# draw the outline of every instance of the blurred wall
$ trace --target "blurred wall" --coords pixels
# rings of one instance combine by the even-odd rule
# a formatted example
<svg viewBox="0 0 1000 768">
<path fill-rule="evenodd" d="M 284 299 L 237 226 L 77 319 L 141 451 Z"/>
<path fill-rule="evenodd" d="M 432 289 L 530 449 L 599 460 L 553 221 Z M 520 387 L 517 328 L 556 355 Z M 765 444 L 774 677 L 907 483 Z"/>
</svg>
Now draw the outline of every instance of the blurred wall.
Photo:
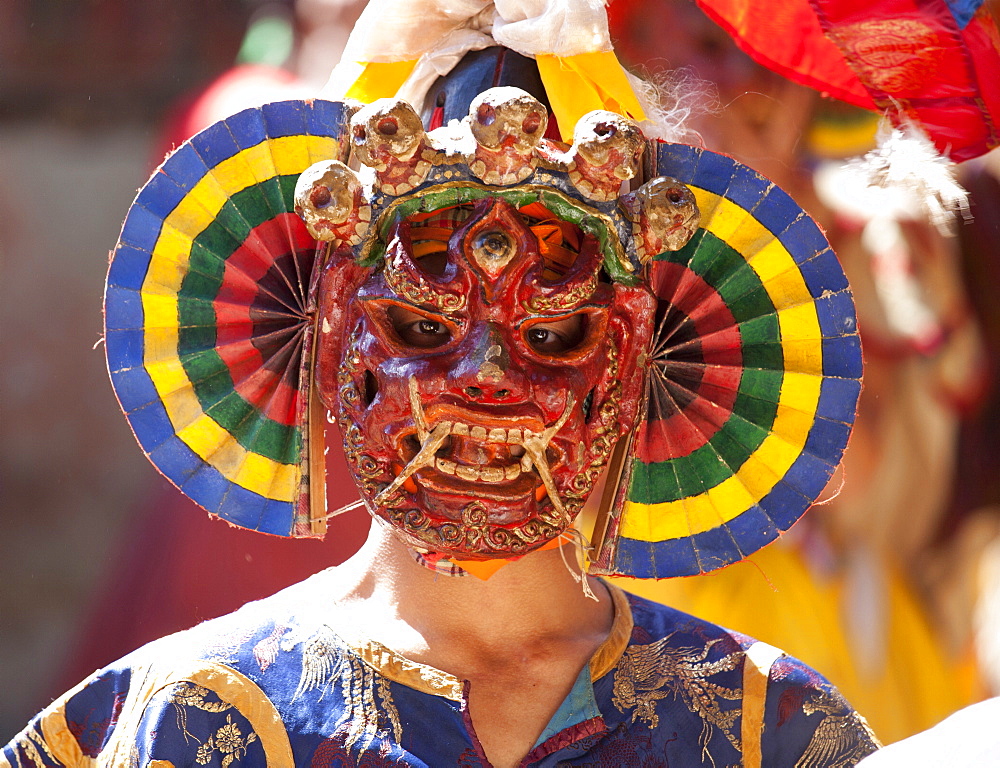
<svg viewBox="0 0 1000 768">
<path fill-rule="evenodd" d="M 76 622 L 91 604 L 94 587 L 109 565 L 129 513 L 164 483 L 140 453 L 109 387 L 101 341 L 101 289 L 110 249 L 114 246 L 125 211 L 152 165 L 151 149 L 165 108 L 183 93 L 215 76 L 234 61 L 252 6 L 238 0 L 89 0 L 69 3 L 50 0 L 5 0 L 0 6 L 0 269 L 0 593 L 0 740 L 5 743 L 55 692 L 52 688 L 77 633 Z"/>
</svg>

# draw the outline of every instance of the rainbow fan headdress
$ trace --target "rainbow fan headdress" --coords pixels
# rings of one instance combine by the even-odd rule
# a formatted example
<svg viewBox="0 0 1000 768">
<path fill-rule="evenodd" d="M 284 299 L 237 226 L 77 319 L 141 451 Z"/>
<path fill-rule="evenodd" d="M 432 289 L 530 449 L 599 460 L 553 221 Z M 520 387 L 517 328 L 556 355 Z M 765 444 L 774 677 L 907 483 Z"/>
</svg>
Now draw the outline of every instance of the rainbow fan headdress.
<svg viewBox="0 0 1000 768">
<path fill-rule="evenodd" d="M 530 228 L 552 265 L 576 257 L 561 239 L 571 230 L 592 241 L 595 265 L 580 286 L 561 285 L 565 302 L 594 287 L 587 279 L 648 286 L 656 299 L 651 345 L 635 361 L 644 376 L 637 426 L 610 457 L 612 474 L 597 527 L 592 572 L 650 577 L 685 575 L 711 570 L 745 558 L 789 528 L 818 497 L 846 448 L 860 390 L 861 356 L 853 300 L 841 267 L 816 223 L 781 189 L 734 159 L 700 148 L 647 139 L 634 121 L 610 111 L 593 110 L 574 123 L 573 140 L 564 144 L 547 131 L 549 107 L 518 88 L 492 88 L 474 97 L 465 117 L 426 131 L 414 109 L 400 99 L 380 99 L 367 106 L 338 101 L 288 101 L 245 110 L 200 132 L 170 155 L 141 189 L 127 216 L 111 263 L 105 298 L 107 356 L 114 389 L 143 450 L 164 476 L 211 514 L 246 528 L 289 537 L 325 534 L 323 410 L 314 365 L 319 275 L 330 258 L 350 258 L 411 304 L 449 311 L 431 285 L 403 274 L 385 248 L 397 222 L 420 220 L 491 197 L 539 224 Z M 364 488 L 369 499 L 403 486 L 403 476 L 389 488 Z M 482 269 L 504 268 L 487 253 Z M 533 308 L 552 310 L 544 294 Z"/>
</svg>

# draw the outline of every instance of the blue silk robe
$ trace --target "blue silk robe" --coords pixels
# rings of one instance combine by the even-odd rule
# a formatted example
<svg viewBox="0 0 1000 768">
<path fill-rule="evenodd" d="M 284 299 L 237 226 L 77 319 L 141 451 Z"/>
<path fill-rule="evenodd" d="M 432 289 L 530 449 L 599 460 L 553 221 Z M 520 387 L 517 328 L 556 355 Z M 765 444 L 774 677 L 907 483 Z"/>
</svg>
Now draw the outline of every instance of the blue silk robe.
<svg viewBox="0 0 1000 768">
<path fill-rule="evenodd" d="M 269 766 L 489 766 L 467 711 L 468 683 L 441 671 L 408 660 L 376 642 L 322 622 L 314 606 L 322 605 L 321 573 L 270 598 L 247 605 L 235 613 L 151 643 L 92 676 L 41 713 L 4 750 L 0 764 L 15 766 L 135 766 L 139 768 Z M 852 766 L 878 746 L 865 722 L 817 672 L 763 643 L 611 587 L 616 616 L 610 637 L 595 654 L 523 763 L 527 766 L 751 766 L 808 768 Z"/>
</svg>

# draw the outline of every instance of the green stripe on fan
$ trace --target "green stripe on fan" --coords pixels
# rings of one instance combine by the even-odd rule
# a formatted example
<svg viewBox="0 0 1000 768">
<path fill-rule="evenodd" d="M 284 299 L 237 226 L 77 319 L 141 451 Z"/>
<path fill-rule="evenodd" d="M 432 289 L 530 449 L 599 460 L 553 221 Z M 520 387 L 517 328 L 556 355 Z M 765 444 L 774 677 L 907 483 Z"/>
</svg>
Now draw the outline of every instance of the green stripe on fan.
<svg viewBox="0 0 1000 768">
<path fill-rule="evenodd" d="M 278 423 L 264 417 L 257 408 L 237 393 L 229 369 L 216 350 L 216 319 L 214 308 L 203 298 L 217 296 L 224 277 L 226 258 L 242 245 L 233 235 L 245 240 L 251 230 L 274 217 L 273 204 L 278 212 L 289 212 L 293 203 L 295 175 L 273 178 L 237 193 L 224 205 L 216 219 L 195 239 L 191 250 L 189 268 L 178 293 L 178 356 L 202 408 L 244 448 L 279 462 L 291 464 L 298 460 L 300 436 L 295 427 Z M 199 297 L 199 301 L 185 301 L 186 296 Z"/>
<path fill-rule="evenodd" d="M 686 247 L 678 251 L 661 254 L 657 259 L 686 266 L 717 290 L 738 323 L 744 367 L 732 412 L 723 426 L 707 443 L 686 456 L 645 464 L 636 458 L 629 500 L 646 504 L 670 502 L 703 492 L 706 488 L 714 487 L 732 475 L 763 442 L 774 422 L 783 378 L 783 358 L 779 325 L 774 306 L 756 273 L 737 252 L 710 232 L 703 230 Z"/>
</svg>

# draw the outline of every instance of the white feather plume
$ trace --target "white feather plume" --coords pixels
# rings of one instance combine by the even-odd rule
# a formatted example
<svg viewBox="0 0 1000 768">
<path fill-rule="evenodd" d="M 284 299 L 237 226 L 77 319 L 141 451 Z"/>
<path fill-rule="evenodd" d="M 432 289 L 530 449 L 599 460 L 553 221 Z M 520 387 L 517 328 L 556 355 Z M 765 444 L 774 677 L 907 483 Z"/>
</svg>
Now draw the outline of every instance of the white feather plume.
<svg viewBox="0 0 1000 768">
<path fill-rule="evenodd" d="M 878 146 L 860 159 L 849 165 L 866 177 L 869 185 L 890 189 L 904 189 L 911 193 L 930 221 L 945 235 L 952 234 L 956 217 L 969 218 L 968 192 L 956 181 L 953 163 L 939 153 L 921 129 L 910 121 L 906 121 L 899 127 L 891 127 L 886 121 L 881 125 L 877 138 Z"/>
</svg>

